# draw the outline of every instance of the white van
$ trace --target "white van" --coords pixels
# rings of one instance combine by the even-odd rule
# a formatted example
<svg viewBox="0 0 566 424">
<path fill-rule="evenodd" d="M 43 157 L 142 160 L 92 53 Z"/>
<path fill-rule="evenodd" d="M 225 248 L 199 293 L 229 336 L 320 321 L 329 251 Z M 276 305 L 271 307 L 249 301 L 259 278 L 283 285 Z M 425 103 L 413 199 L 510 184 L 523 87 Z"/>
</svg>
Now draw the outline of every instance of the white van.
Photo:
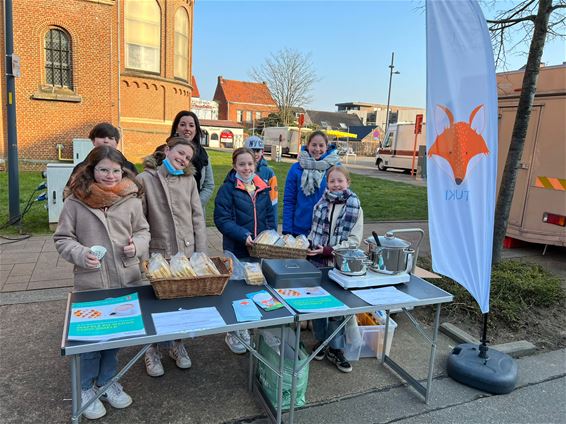
<svg viewBox="0 0 566 424">
<path fill-rule="evenodd" d="M 299 127 L 267 127 L 263 129 L 262 136 L 265 146 L 265 152 L 271 152 L 271 146 L 281 146 L 281 154 L 296 156 L 301 146 L 306 144 L 307 137 L 313 131 L 308 128 L 301 128 L 301 140 L 299 144 Z"/>
<path fill-rule="evenodd" d="M 419 146 L 426 146 L 426 131 L 424 122 L 421 134 L 417 134 L 417 143 L 415 150 L 415 135 L 414 133 L 415 123 L 399 123 L 388 126 L 388 132 L 376 153 L 376 164 L 379 170 L 384 171 L 390 168 L 396 168 L 410 171 L 413 163 L 413 153 L 416 149 L 416 154 L 414 162 L 414 168 L 416 172 Z"/>
</svg>

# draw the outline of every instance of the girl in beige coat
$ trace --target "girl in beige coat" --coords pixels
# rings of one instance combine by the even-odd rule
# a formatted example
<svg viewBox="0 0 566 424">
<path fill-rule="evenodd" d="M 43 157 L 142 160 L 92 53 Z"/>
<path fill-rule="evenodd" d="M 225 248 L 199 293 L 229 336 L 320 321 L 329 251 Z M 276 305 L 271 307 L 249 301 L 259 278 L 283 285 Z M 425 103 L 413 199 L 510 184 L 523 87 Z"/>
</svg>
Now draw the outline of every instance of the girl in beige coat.
<svg viewBox="0 0 566 424">
<path fill-rule="evenodd" d="M 190 258 L 194 252 L 206 252 L 207 244 L 205 220 L 191 161 L 195 151 L 194 145 L 183 137 L 170 137 L 163 152 L 158 151 L 144 161 L 145 170 L 136 177 L 143 185 L 145 192 L 143 204 L 144 212 L 149 223 L 151 232 L 150 253 L 160 253 L 167 259 L 179 252 Z M 153 345 L 146 351 L 145 358 L 146 370 L 149 376 L 157 377 L 164 374 L 160 353 L 157 345 Z M 183 369 L 190 368 L 191 361 L 183 344 L 179 339 L 166 345 L 170 357 L 175 360 L 177 366 Z"/>
<path fill-rule="evenodd" d="M 65 200 L 54 237 L 56 249 L 63 258 L 74 264 L 74 290 L 102 289 L 141 285 L 140 258 L 147 255 L 149 240 L 149 226 L 144 215 L 140 198 L 141 190 L 132 173 L 126 169 L 126 158 L 117 150 L 107 145 L 94 148 L 87 157 L 84 166 L 77 173 L 70 186 L 71 195 Z M 97 388 L 108 383 L 117 372 L 117 349 L 80 354 L 82 404 L 98 396 Z M 110 386 L 101 398 L 117 408 L 125 408 L 131 404 L 131 398 L 117 381 Z M 82 414 L 89 419 L 98 419 L 107 413 L 100 400 L 96 399 Z M 91 250 L 93 245 L 103 246 L 107 251 L 100 260 Z"/>
</svg>

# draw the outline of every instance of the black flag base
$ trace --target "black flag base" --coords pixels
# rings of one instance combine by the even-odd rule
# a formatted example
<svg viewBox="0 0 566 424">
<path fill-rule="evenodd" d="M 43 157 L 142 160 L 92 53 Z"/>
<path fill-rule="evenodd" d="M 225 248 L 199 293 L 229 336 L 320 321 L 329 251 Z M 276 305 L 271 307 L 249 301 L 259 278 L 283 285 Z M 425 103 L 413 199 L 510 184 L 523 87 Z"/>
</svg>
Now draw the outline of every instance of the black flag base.
<svg viewBox="0 0 566 424">
<path fill-rule="evenodd" d="M 448 357 L 447 364 L 448 375 L 455 380 L 461 383 L 486 392 L 494 394 L 504 394 L 509 393 L 514 390 L 518 376 L 518 369 L 516 361 L 508 355 L 493 349 L 488 350 L 486 344 L 478 345 L 466 343 L 456 346 Z"/>
</svg>

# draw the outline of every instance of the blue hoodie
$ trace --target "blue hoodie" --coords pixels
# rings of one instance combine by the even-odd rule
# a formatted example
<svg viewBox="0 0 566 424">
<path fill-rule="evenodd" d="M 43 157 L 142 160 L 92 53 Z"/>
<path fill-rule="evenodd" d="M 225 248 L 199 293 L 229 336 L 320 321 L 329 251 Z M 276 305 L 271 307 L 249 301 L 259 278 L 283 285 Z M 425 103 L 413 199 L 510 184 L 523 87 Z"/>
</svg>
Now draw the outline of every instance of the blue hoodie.
<svg viewBox="0 0 566 424">
<path fill-rule="evenodd" d="M 245 243 L 248 234 L 254 239 L 260 232 L 269 229 L 276 229 L 270 197 L 270 187 L 256 174 L 253 180 L 256 190 L 252 197 L 246 190 L 243 183 L 235 177 L 236 172 L 232 170 L 228 174 L 219 190 L 215 199 L 214 221 L 216 226 L 223 236 L 223 249 L 231 252 L 238 258 L 249 257 Z"/>
<path fill-rule="evenodd" d="M 302 234 L 308 237 L 312 224 L 312 216 L 314 207 L 323 195 L 327 185 L 326 176 L 323 177 L 320 187 L 313 194 L 306 196 L 301 188 L 301 180 L 303 169 L 298 161 L 291 166 L 288 172 L 284 190 L 283 207 L 283 226 L 282 230 L 284 234 L 288 234 L 297 235 Z M 325 154 L 321 156 L 321 160 L 336 151 L 336 147 L 331 144 Z M 302 150 L 307 150 L 305 145 Z"/>
</svg>

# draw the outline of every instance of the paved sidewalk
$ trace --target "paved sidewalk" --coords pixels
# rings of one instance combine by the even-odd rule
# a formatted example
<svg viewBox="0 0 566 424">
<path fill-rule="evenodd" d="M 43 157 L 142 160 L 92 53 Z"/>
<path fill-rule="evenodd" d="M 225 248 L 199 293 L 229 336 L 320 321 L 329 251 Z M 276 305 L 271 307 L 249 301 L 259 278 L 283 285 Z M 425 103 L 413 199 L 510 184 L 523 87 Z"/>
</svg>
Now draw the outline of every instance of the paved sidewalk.
<svg viewBox="0 0 566 424">
<path fill-rule="evenodd" d="M 455 343 L 443 334 L 439 334 L 432 399 L 428 406 L 390 370 L 369 357 L 353 363 L 353 373 L 343 375 L 327 361 L 313 361 L 310 366 L 306 408 L 297 411 L 296 422 L 313 424 L 374 423 L 562 423 L 566 414 L 566 350 L 549 352 L 519 359 L 519 381 L 517 389 L 508 395 L 495 396 L 458 384 L 446 376 L 445 360 Z M 2 327 L 0 334 L 0 400 L 0 422 L 37 423 L 53 423 L 68 422 L 70 414 L 70 378 L 67 358 L 61 358 L 59 350 L 67 294 L 72 287 L 72 266 L 58 257 L 50 236 L 43 236 L 0 246 L 0 320 Z M 166 354 L 163 360 L 166 376 L 155 379 L 145 375 L 143 361 L 138 361 L 122 382 L 135 403 L 125 410 L 109 409 L 107 416 L 97 421 L 101 423 L 171 423 L 266 424 L 267 420 L 256 400 L 246 389 L 248 358 L 230 353 L 221 334 L 184 341 L 194 364 L 190 370 L 178 370 Z M 429 350 L 406 317 L 398 314 L 395 318 L 398 325 L 393 341 L 391 355 L 424 383 Z M 549 247 L 546 257 L 542 257 L 542 246 L 536 245 L 525 248 L 506 250 L 504 255 L 541 263 L 566 279 L 565 248 Z M 367 237 L 373 229 L 380 235 L 391 229 L 418 227 L 428 232 L 427 222 L 406 222 L 368 223 L 363 230 Z M 215 227 L 208 229 L 209 254 L 221 254 L 221 238 Z M 119 351 L 122 365 L 137 352 L 137 347 Z M 308 350 L 314 343 L 311 333 L 303 332 L 303 339 Z M 424 238 L 421 253 L 430 253 L 428 237 Z"/>
<path fill-rule="evenodd" d="M 0 245 L 0 293 L 27 291 L 40 289 L 69 288 L 73 287 L 73 276 L 72 272 L 73 266 L 60 257 L 57 253 L 51 236 L 34 236 L 24 241 Z M 364 225 L 364 237 L 371 237 L 371 231 L 376 231 L 382 236 L 388 229 L 415 227 L 422 228 L 427 232 L 427 223 L 423 221 L 411 222 L 371 223 Z M 208 255 L 213 256 L 223 255 L 222 236 L 215 227 L 207 227 L 208 245 Z M 423 252 L 429 252 L 428 239 L 423 240 Z"/>
</svg>

